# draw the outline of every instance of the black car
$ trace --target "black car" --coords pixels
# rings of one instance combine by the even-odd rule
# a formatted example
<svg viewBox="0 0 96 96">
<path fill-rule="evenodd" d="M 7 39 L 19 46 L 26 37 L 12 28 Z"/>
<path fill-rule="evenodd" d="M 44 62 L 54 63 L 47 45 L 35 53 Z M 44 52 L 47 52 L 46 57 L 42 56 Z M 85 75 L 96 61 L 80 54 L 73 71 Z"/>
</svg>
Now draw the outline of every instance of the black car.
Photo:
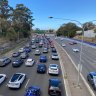
<svg viewBox="0 0 96 96">
<path fill-rule="evenodd" d="M 18 52 L 14 52 L 12 55 L 12 57 L 16 57 L 20 56 L 20 53 Z"/>
<path fill-rule="evenodd" d="M 6 57 L 2 58 L 0 60 L 0 67 L 6 66 L 7 64 L 11 63 L 11 59 Z"/>
<path fill-rule="evenodd" d="M 20 59 L 17 59 L 12 62 L 12 66 L 14 67 L 18 67 L 22 65 L 23 64 L 23 60 L 19 58 Z"/>
<path fill-rule="evenodd" d="M 46 65 L 44 64 L 39 64 L 37 67 L 37 73 L 45 73 L 46 71 Z"/>
<path fill-rule="evenodd" d="M 56 49 L 54 48 L 52 48 L 52 53 L 57 53 Z"/>
<path fill-rule="evenodd" d="M 25 59 L 28 58 L 29 54 L 28 56 L 28 53 L 25 52 L 21 54 L 20 57 L 21 59 Z"/>
</svg>

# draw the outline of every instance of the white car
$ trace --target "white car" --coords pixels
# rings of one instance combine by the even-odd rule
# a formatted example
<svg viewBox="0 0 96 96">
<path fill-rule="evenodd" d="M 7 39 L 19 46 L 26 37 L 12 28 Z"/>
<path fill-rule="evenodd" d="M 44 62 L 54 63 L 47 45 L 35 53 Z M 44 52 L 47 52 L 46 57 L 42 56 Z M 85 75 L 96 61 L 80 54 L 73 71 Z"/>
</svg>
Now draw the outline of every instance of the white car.
<svg viewBox="0 0 96 96">
<path fill-rule="evenodd" d="M 48 53 L 48 49 L 47 48 L 43 48 L 43 53 Z"/>
<path fill-rule="evenodd" d="M 65 40 L 63 39 L 65 38 L 60 38 L 61 41 Z"/>
<path fill-rule="evenodd" d="M 20 53 L 24 52 L 24 48 L 20 48 L 19 51 Z"/>
<path fill-rule="evenodd" d="M 35 55 L 40 55 L 41 54 L 40 50 L 35 50 Z"/>
<path fill-rule="evenodd" d="M 9 88 L 20 88 L 22 83 L 23 83 L 26 77 L 26 74 L 22 73 L 15 73 L 11 78 L 7 85 L 8 85 Z"/>
<path fill-rule="evenodd" d="M 58 54 L 57 53 L 53 53 L 52 56 L 53 61 L 54 60 L 58 60 L 59 58 Z"/>
<path fill-rule="evenodd" d="M 57 75 L 59 75 L 59 68 L 57 64 L 50 64 L 48 70 L 48 74 Z"/>
<path fill-rule="evenodd" d="M 6 79 L 6 75 L 4 74 L 0 74 L 0 84 Z"/>
<path fill-rule="evenodd" d="M 31 46 L 33 50 L 34 49 L 36 48 L 36 45 L 33 45 Z"/>
<path fill-rule="evenodd" d="M 79 49 L 75 48 L 71 49 L 75 52 L 79 52 Z"/>
<path fill-rule="evenodd" d="M 32 58 L 28 58 L 25 63 L 26 66 L 33 66 L 35 62 Z"/>
<path fill-rule="evenodd" d="M 62 43 L 62 47 L 67 47 L 65 46 L 67 45 Z"/>
</svg>

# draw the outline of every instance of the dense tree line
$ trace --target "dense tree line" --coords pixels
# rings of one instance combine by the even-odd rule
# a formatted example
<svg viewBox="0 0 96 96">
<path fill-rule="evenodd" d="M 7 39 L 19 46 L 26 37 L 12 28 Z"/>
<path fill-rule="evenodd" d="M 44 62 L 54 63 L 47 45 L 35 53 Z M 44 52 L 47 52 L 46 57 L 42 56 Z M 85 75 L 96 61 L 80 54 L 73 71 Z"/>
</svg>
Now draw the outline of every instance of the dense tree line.
<svg viewBox="0 0 96 96">
<path fill-rule="evenodd" d="M 11 41 L 15 41 L 21 38 L 25 38 L 29 37 L 31 33 L 30 32 L 32 28 L 33 24 L 32 21 L 34 20 L 32 14 L 31 10 L 27 8 L 27 7 L 22 4 L 17 4 L 15 9 L 11 7 L 8 3 L 8 0 L 0 0 L 0 36 L 5 38 Z"/>
<path fill-rule="evenodd" d="M 74 23 L 70 22 L 65 24 L 64 24 L 61 26 L 60 27 L 57 31 L 57 33 L 56 31 L 57 36 L 63 35 L 64 36 L 71 37 L 71 38 L 75 36 L 76 36 L 76 31 L 82 30 L 82 28 L 81 28 Z M 90 22 L 87 22 L 83 24 L 84 31 L 91 30 L 92 30 L 92 29 L 96 32 L 96 25 L 94 23 Z M 81 32 L 81 34 L 82 34 L 82 33 Z M 95 29 L 95 30 L 94 30 L 94 29 Z"/>
</svg>

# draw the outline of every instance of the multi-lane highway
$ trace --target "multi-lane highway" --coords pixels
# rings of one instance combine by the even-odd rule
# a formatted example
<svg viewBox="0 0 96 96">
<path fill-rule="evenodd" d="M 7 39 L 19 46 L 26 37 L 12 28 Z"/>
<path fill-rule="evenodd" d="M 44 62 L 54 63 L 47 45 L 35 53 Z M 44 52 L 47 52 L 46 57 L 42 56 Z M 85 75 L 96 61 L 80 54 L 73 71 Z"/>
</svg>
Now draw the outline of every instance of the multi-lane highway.
<svg viewBox="0 0 96 96">
<path fill-rule="evenodd" d="M 85 44 L 83 44 L 82 56 L 81 59 L 82 69 L 82 73 L 86 80 L 87 80 L 87 76 L 89 72 L 94 71 L 96 71 L 96 48 L 90 47 L 92 46 L 88 46 Z M 77 66 L 78 66 L 78 65 L 80 61 L 80 57 L 81 43 L 76 44 L 72 45 L 71 45 L 68 43 L 73 41 L 70 39 L 66 39 L 65 37 L 62 41 L 60 38 L 58 38 L 55 40 L 59 43 L 58 44 L 62 45 L 62 43 L 66 44 L 66 47 L 63 47 L 66 51 L 71 57 L 73 61 L 74 61 Z M 73 52 L 72 48 L 75 48 L 79 49 L 79 52 Z"/>
<path fill-rule="evenodd" d="M 48 93 L 48 82 L 49 78 L 59 78 L 62 82 L 61 81 L 62 85 L 62 96 L 65 96 L 64 87 L 62 75 L 61 71 L 59 76 L 49 76 L 49 74 L 47 74 L 47 72 L 44 74 L 38 74 L 36 71 L 37 66 L 40 62 L 39 61 L 39 56 L 35 56 L 34 53 L 36 49 L 32 49 L 32 52 L 29 53 L 29 57 L 33 58 L 35 61 L 35 62 L 34 66 L 30 67 L 26 67 L 25 64 L 24 64 L 17 68 L 13 68 L 11 63 L 8 65 L 4 67 L 0 67 L 0 74 L 6 74 L 7 78 L 0 86 L 0 96 L 18 96 L 16 95 L 20 96 L 24 96 L 25 90 L 30 86 L 35 85 L 40 87 L 41 89 L 41 96 L 49 96 Z M 28 76 L 27 77 L 25 81 L 21 87 L 21 88 L 16 90 L 10 89 L 9 89 L 7 85 L 9 80 L 10 80 L 11 76 L 15 73 L 19 73 L 17 72 L 24 73 Z M 60 67 L 59 60 L 55 61 L 51 59 L 51 48 L 50 48 L 48 53 L 46 53 L 47 59 L 48 59 L 46 63 L 45 63 L 48 69 L 49 64 L 58 64 Z M 42 48 L 39 48 L 41 52 L 43 51 Z M 13 59 L 13 57 L 10 58 Z"/>
</svg>

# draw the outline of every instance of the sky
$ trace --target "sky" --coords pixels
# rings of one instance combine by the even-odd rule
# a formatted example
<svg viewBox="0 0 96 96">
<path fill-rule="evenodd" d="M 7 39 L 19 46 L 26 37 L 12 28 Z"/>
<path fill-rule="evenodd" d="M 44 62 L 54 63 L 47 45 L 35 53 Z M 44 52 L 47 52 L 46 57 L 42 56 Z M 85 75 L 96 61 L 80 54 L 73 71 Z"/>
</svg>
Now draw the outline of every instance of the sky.
<svg viewBox="0 0 96 96">
<path fill-rule="evenodd" d="M 70 22 L 69 20 L 63 20 L 61 19 L 66 19 L 77 20 L 82 23 L 94 20 L 96 20 L 96 0 L 7 0 L 9 1 L 9 5 L 13 7 L 14 9 L 16 6 L 16 4 L 23 4 L 30 9 L 33 13 L 33 15 L 32 13 L 34 19 L 35 19 L 33 22 L 35 26 L 34 25 L 33 29 L 37 28 L 44 29 L 57 29 L 63 24 Z M 51 19 L 48 19 L 50 18 L 47 18 L 51 16 L 55 18 Z M 56 18 L 62 18 L 60 19 L 54 19 Z M 78 24 L 75 22 L 74 22 L 74 23 Z"/>
</svg>

